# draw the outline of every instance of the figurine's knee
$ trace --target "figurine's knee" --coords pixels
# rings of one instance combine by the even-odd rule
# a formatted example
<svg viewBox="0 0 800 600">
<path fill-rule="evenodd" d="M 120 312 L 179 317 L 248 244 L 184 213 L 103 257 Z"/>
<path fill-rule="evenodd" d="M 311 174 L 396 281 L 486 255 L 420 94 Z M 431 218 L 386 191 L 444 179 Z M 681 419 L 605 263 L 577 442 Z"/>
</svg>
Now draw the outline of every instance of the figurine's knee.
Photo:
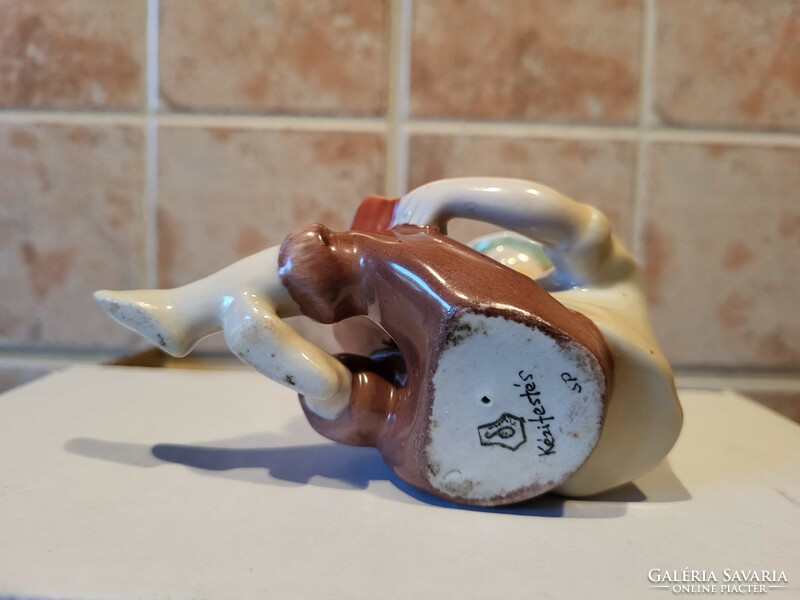
<svg viewBox="0 0 800 600">
<path fill-rule="evenodd" d="M 279 258 L 279 273 L 283 283 L 304 314 L 320 322 L 331 323 L 364 312 L 363 303 L 357 284 L 359 279 L 357 256 L 353 249 L 352 235 L 348 233 L 334 233 L 323 225 L 315 224 L 295 231 L 288 236 L 281 247 Z"/>
</svg>

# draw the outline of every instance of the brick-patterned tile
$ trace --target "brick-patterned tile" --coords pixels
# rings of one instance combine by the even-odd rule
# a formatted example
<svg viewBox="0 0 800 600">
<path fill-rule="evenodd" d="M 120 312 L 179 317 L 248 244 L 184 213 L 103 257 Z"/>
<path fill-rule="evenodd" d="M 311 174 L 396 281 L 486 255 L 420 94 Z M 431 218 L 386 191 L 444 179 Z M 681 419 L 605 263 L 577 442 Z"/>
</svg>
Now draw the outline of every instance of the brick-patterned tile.
<svg viewBox="0 0 800 600">
<path fill-rule="evenodd" d="M 1 124 L 0 129 L 0 308 L 0 345 L 27 347 L 117 347 L 132 344 L 133 335 L 114 323 L 94 303 L 90 293 L 100 288 L 128 288 L 144 286 L 143 135 L 139 129 L 124 127 Z"/>
<path fill-rule="evenodd" d="M 681 365 L 800 367 L 800 198 L 800 148 L 786 148 L 664 144 L 651 147 L 645 225 L 646 274 L 655 324 L 669 358 Z"/>
<path fill-rule="evenodd" d="M 384 109 L 388 68 L 388 4 L 386 0 L 371 2 L 322 0 L 275 2 L 264 0 L 231 3 L 220 0 L 161 0 L 160 58 L 161 102 L 166 109 L 185 111 L 253 112 L 295 114 L 376 115 Z"/>
<path fill-rule="evenodd" d="M 662 122 L 669 125 L 706 127 L 793 130 L 800 129 L 800 6 L 796 0 L 781 0 L 738 2 L 726 0 L 658 0 L 655 78 L 655 114 Z"/>
<path fill-rule="evenodd" d="M 165 128 L 160 133 L 159 205 L 160 277 L 162 285 L 169 286 L 185 283 L 206 275 L 242 257 L 281 242 L 290 231 L 299 226 L 321 221 L 333 229 L 347 229 L 357 206 L 364 196 L 383 192 L 383 142 L 380 135 L 359 133 L 266 131 L 226 129 Z"/>
<path fill-rule="evenodd" d="M 0 107 L 47 109 L 138 109 L 144 106 L 146 1 L 110 2 L 102 0 L 0 0 Z"/>
<path fill-rule="evenodd" d="M 506 119 L 559 122 L 632 123 L 637 118 L 642 11 L 641 0 L 602 0 L 593 2 L 534 0 L 420 0 L 414 2 L 411 80 L 411 111 L 415 117 Z"/>
</svg>

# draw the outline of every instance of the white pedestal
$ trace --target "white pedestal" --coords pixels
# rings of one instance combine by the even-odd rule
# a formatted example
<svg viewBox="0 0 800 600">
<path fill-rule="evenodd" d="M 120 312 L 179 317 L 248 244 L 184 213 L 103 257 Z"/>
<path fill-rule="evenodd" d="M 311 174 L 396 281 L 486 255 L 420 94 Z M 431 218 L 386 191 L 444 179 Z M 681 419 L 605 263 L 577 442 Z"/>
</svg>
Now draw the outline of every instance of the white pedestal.
<svg viewBox="0 0 800 600">
<path fill-rule="evenodd" d="M 765 591 L 776 598 L 800 597 L 800 427 L 735 394 L 684 391 L 685 427 L 677 446 L 662 466 L 639 481 L 596 499 L 575 501 L 551 496 L 509 509 L 468 509 L 450 505 L 410 489 L 395 477 L 374 450 L 339 446 L 320 437 L 308 426 L 292 393 L 251 372 L 80 366 L 0 395 L 0 598 L 370 598 L 422 599 L 427 598 L 667 598 L 677 594 L 648 580 L 650 570 L 715 572 L 719 596 L 725 569 L 783 571 L 789 583 Z"/>
</svg>

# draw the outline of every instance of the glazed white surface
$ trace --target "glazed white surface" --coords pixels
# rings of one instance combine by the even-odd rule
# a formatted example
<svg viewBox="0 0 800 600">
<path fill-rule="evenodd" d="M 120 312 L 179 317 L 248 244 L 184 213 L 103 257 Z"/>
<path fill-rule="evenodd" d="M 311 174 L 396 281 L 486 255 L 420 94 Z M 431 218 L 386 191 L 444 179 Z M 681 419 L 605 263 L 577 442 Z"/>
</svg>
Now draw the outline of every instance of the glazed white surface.
<svg viewBox="0 0 800 600">
<path fill-rule="evenodd" d="M 583 463 L 596 445 L 601 430 L 603 375 L 595 358 L 588 350 L 571 341 L 558 342 L 540 330 L 500 317 L 466 313 L 457 318 L 451 326 L 447 347 L 441 354 L 433 379 L 434 390 L 428 451 L 428 472 L 431 485 L 448 496 L 483 501 L 507 495 L 532 486 L 541 487 L 543 492 L 561 483 Z"/>
</svg>

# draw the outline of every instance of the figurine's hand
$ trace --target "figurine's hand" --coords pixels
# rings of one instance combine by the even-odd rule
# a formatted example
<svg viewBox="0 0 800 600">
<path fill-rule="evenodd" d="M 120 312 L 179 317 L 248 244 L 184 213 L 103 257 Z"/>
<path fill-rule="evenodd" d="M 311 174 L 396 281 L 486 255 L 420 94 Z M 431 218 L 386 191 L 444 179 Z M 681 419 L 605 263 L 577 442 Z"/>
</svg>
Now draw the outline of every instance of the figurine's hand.
<svg viewBox="0 0 800 600">
<path fill-rule="evenodd" d="M 465 191 L 465 187 L 444 189 L 440 186 L 439 181 L 419 187 L 399 199 L 396 206 L 388 228 L 404 224 L 423 226 L 432 226 L 445 233 L 447 221 L 454 217 L 459 210 L 454 201 Z M 464 206 L 462 212 L 466 212 L 468 207 Z"/>
</svg>

